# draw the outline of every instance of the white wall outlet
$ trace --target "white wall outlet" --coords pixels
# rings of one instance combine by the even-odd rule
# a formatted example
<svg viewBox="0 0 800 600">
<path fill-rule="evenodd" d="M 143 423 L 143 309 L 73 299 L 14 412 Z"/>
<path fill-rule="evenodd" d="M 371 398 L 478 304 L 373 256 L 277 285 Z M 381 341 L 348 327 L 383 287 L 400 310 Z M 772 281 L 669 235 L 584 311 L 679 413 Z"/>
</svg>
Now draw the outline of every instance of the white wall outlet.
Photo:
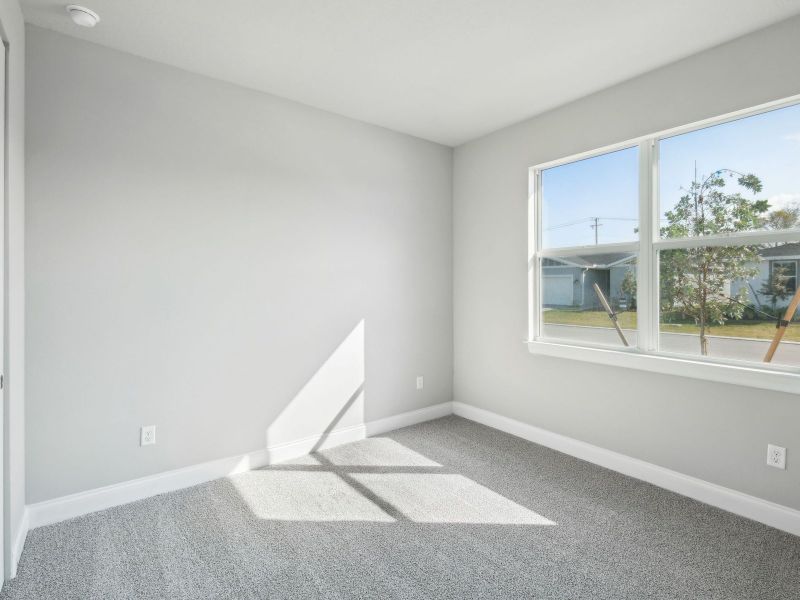
<svg viewBox="0 0 800 600">
<path fill-rule="evenodd" d="M 767 465 L 781 469 L 786 469 L 786 448 L 771 444 L 770 444 L 768 446 L 767 461 Z"/>
<path fill-rule="evenodd" d="M 152 445 L 156 443 L 156 425 L 151 425 L 149 426 L 142 426 L 140 432 L 140 445 L 143 446 L 148 445 Z"/>
<path fill-rule="evenodd" d="M 416 386 L 417 390 L 422 390 L 424 386 L 424 380 L 423 376 L 417 376 L 416 381 Z"/>
</svg>

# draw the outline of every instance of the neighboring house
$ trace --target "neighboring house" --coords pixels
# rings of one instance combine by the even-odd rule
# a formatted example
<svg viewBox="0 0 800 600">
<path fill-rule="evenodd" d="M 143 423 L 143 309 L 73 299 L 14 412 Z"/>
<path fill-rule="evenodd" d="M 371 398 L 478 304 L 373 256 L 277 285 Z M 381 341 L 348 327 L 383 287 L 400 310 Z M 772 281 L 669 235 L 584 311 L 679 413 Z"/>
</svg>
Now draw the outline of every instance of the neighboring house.
<svg viewBox="0 0 800 600">
<path fill-rule="evenodd" d="M 544 306 L 555 308 L 570 307 L 580 309 L 591 309 L 600 308 L 600 304 L 593 286 L 596 282 L 605 296 L 615 307 L 631 301 L 622 291 L 622 283 L 627 272 L 636 272 L 636 257 L 628 253 L 603 253 L 562 258 L 543 258 L 543 286 L 542 293 Z"/>
<path fill-rule="evenodd" d="M 622 291 L 622 282 L 628 272 L 636 273 L 636 257 L 626 253 L 604 253 L 560 258 L 543 258 L 543 306 L 553 308 L 572 308 L 581 310 L 600 309 L 601 307 L 593 287 L 596 282 L 604 294 L 614 307 L 625 306 L 633 300 Z M 771 280 L 776 269 L 780 269 L 786 280 L 789 296 L 777 302 L 777 307 L 785 307 L 797 288 L 800 271 L 800 243 L 790 243 L 762 249 L 758 265 L 759 274 L 751 280 L 738 280 L 731 282 L 726 294 L 735 295 L 745 288 L 748 301 L 758 306 L 772 306 L 772 298 L 762 293 L 762 288 Z"/>
<path fill-rule="evenodd" d="M 763 287 L 770 282 L 776 269 L 780 269 L 780 271 L 786 279 L 786 287 L 790 297 L 778 301 L 777 306 L 782 307 L 786 306 L 797 288 L 798 280 L 798 272 L 800 265 L 800 243 L 788 243 L 781 245 L 762 249 L 759 253 L 761 257 L 759 264 L 759 276 L 749 280 L 738 280 L 731 283 L 731 294 L 738 294 L 743 287 L 747 292 L 748 301 L 758 306 L 772 306 L 772 298 L 761 293 Z"/>
</svg>

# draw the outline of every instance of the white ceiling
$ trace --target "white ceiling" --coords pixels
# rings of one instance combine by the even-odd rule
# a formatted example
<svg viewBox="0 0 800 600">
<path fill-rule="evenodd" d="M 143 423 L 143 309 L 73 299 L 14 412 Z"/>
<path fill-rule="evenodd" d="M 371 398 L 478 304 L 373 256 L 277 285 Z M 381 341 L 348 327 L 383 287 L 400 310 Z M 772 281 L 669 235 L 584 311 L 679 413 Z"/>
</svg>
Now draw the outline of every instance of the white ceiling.
<svg viewBox="0 0 800 600">
<path fill-rule="evenodd" d="M 212 0 L 82 0 L 102 18 L 94 30 L 73 26 L 65 10 L 66 0 L 22 0 L 23 9 L 28 22 L 123 51 L 449 145 L 461 143 L 686 56 L 800 13 L 800 0 Z"/>
</svg>

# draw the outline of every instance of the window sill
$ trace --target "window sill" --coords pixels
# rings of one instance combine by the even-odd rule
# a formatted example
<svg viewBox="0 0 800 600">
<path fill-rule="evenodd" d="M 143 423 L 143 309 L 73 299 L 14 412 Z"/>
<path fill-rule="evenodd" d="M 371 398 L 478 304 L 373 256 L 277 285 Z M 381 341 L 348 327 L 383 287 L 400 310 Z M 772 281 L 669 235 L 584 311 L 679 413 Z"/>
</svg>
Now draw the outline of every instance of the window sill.
<svg viewBox="0 0 800 600">
<path fill-rule="evenodd" d="M 620 349 L 580 346 L 562 342 L 537 340 L 527 342 L 529 351 L 533 354 L 555 357 L 679 376 L 796 394 L 800 393 L 800 373 L 714 362 L 708 362 L 677 357 L 644 353 L 635 349 Z"/>
</svg>

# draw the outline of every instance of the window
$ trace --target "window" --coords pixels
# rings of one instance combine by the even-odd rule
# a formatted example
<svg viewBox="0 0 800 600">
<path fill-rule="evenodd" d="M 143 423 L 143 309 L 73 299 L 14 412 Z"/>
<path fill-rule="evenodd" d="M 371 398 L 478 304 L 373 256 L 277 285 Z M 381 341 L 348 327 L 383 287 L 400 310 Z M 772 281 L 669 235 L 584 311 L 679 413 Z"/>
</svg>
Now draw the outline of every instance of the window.
<svg viewBox="0 0 800 600">
<path fill-rule="evenodd" d="M 794 99 L 698 125 L 651 136 L 611 148 L 531 168 L 530 344 L 533 351 L 721 380 L 800 392 L 800 320 L 787 326 L 774 354 L 767 356 L 777 328 L 796 294 L 800 245 L 800 104 Z"/>
<path fill-rule="evenodd" d="M 770 285 L 779 290 L 790 293 L 796 292 L 797 286 L 797 261 L 775 260 L 770 263 L 771 267 L 770 272 Z"/>
</svg>

